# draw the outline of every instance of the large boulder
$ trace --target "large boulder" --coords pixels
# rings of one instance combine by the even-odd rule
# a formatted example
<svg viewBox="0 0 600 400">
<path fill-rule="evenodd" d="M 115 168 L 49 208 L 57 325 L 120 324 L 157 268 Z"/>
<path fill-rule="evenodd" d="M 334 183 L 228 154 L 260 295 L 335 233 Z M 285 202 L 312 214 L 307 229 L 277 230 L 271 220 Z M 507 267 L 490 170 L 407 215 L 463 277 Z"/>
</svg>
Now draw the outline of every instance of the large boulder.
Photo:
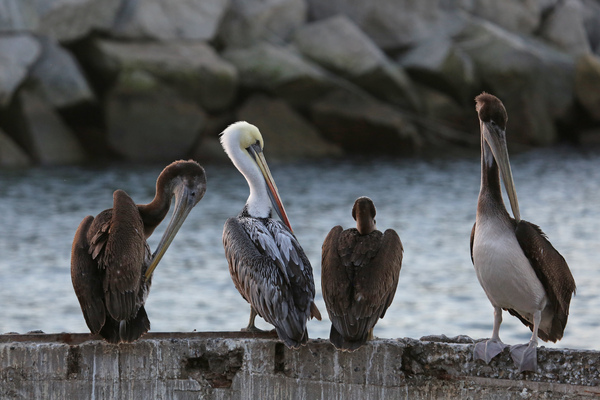
<svg viewBox="0 0 600 400">
<path fill-rule="evenodd" d="M 39 43 L 36 39 L 29 35 L 19 35 L 0 37 L 0 107 L 6 105 L 10 102 L 15 91 L 20 84 L 26 79 L 29 69 L 39 57 L 41 52 L 41 47 Z"/>
<path fill-rule="evenodd" d="M 600 55 L 600 3 L 596 0 L 581 0 L 583 11 L 582 13 L 584 26 L 591 49 L 595 54 Z"/>
<path fill-rule="evenodd" d="M 288 48 L 262 42 L 247 48 L 229 49 L 222 54 L 224 58 L 234 64 L 239 72 L 241 85 L 251 90 L 266 90 L 287 101 L 294 105 L 304 106 L 319 98 L 336 87 L 337 83 L 331 80 L 320 67 L 307 60 Z"/>
<path fill-rule="evenodd" d="M 442 146 L 446 146 L 450 143 L 470 146 L 474 147 L 479 145 L 479 126 L 472 99 L 468 106 L 458 102 L 452 97 L 446 94 L 428 87 L 420 87 L 420 95 L 423 100 L 424 107 L 424 112 L 417 117 L 422 132 L 426 133 L 426 137 L 428 142 Z"/>
<path fill-rule="evenodd" d="M 193 101 L 186 98 L 144 71 L 135 70 L 121 73 L 117 83 L 106 96 L 105 105 L 108 145 L 117 154 L 127 161 L 169 161 L 187 156 L 191 151 L 206 118 L 203 110 Z"/>
<path fill-rule="evenodd" d="M 50 36 L 60 41 L 71 41 L 85 37 L 93 30 L 104 30 L 109 28 L 112 24 L 121 6 L 121 0 L 105 0 L 101 1 L 93 0 L 48 0 L 43 2 L 38 2 L 37 10 L 38 14 L 39 22 L 36 32 Z"/>
<path fill-rule="evenodd" d="M 16 167 L 14 168 L 30 166 L 31 160 L 28 155 L 24 152 L 22 148 L 0 129 L 0 167 Z"/>
<path fill-rule="evenodd" d="M 584 108 L 596 121 L 600 121 L 600 57 L 589 54 L 585 54 L 578 59 L 576 68 L 575 79 L 575 89 L 577 97 L 580 103 Z"/>
<path fill-rule="evenodd" d="M 419 100 L 410 81 L 403 70 L 394 65 L 377 45 L 356 26 L 351 20 L 344 16 L 337 16 L 306 25 L 297 31 L 294 38 L 294 43 L 305 56 L 335 73 L 340 75 L 375 95 L 400 106 L 418 109 Z"/>
<path fill-rule="evenodd" d="M 264 95 L 255 95 L 248 99 L 237 112 L 237 120 L 244 120 L 257 126 L 260 130 L 265 140 L 265 151 L 269 158 L 288 160 L 302 158 L 329 157 L 342 155 L 342 150 L 337 146 L 324 140 L 314 126 L 307 121 L 283 101 L 279 99 L 272 99 Z"/>
<path fill-rule="evenodd" d="M 539 0 L 504 0 L 500 1 L 494 0 L 478 0 L 476 1 L 468 1 L 462 3 L 464 9 L 466 9 L 469 13 L 493 23 L 511 32 L 527 34 L 531 34 L 539 27 L 542 16 L 544 2 Z"/>
<path fill-rule="evenodd" d="M 225 47 L 236 47 L 247 46 L 259 41 L 266 41 L 278 44 L 285 42 L 293 31 L 305 23 L 307 14 L 307 6 L 304 0 L 232 0 L 219 29 L 218 39 Z"/>
<path fill-rule="evenodd" d="M 33 30 L 39 24 L 36 3 L 32 1 L 16 0 L 0 0 L 0 33 L 7 32 L 21 32 Z"/>
<path fill-rule="evenodd" d="M 456 45 L 473 60 L 480 87 L 498 96 L 504 103 L 508 110 L 510 131 L 514 134 L 518 141 L 531 144 L 544 145 L 554 143 L 558 137 L 555 121 L 564 117 L 573 105 L 574 97 L 574 60 L 568 55 L 558 51 L 541 42 L 514 34 L 486 21 L 473 20 L 455 38 Z"/>
<path fill-rule="evenodd" d="M 94 95 L 85 78 L 82 71 L 74 57 L 53 40 L 46 37 L 40 37 L 39 39 L 42 46 L 42 52 L 39 59 L 34 65 L 30 73 L 32 82 L 39 87 L 39 91 L 44 94 L 47 101 L 55 108 L 62 108 L 76 105 L 83 102 L 90 102 L 94 100 Z"/>
<path fill-rule="evenodd" d="M 431 35 L 443 22 L 443 14 L 440 10 L 439 0 L 388 0 L 366 1 L 330 0 L 325 1 L 319 0 L 308 0 L 309 8 L 309 15 L 314 19 L 318 20 L 342 14 L 354 21 L 377 45 L 385 50 L 395 50 L 408 47 Z"/>
<path fill-rule="evenodd" d="M 63 122 L 59 116 L 37 91 L 28 88 L 24 88 L 17 93 L 14 103 L 1 116 L 8 131 L 12 133 L 13 137 L 17 138 L 19 143 L 33 158 L 38 163 L 46 165 L 73 164 L 83 162 L 86 157 L 85 151 L 75 136 Z"/>
<path fill-rule="evenodd" d="M 22 0 L 0 0 L 0 32 L 12 32 L 33 31 L 42 35 L 47 35 L 59 41 L 70 41 L 82 38 L 94 30 L 104 30 L 111 27 L 121 4 L 121 0 L 46 0 L 42 1 Z"/>
<path fill-rule="evenodd" d="M 339 15 L 333 17 L 317 21 L 304 26 L 296 31 L 294 38 L 294 43 L 304 55 L 328 69 L 347 78 L 351 78 L 363 75 L 383 64 L 387 58 L 383 51 L 346 16 Z"/>
<path fill-rule="evenodd" d="M 349 153 L 362 154 L 411 154 L 423 144 L 422 140 L 415 126 L 402 114 L 396 109 L 371 97 L 347 91 L 340 90 L 332 93 L 313 104 L 310 108 L 310 119 L 328 140 L 337 144 Z"/>
<path fill-rule="evenodd" d="M 180 0 L 176 1 L 168 0 L 124 0 L 112 30 L 113 35 L 130 39 L 152 39 L 164 41 L 179 40 L 211 40 L 215 36 L 220 22 L 229 4 L 229 0 Z M 100 1 L 95 2 L 99 4 L 104 4 Z"/>
<path fill-rule="evenodd" d="M 473 63 L 470 57 L 449 38 L 437 37 L 420 42 L 397 61 L 414 80 L 447 94 L 461 103 L 465 103 L 471 100 L 472 88 L 476 82 Z"/>
<path fill-rule="evenodd" d="M 564 51 L 575 56 L 589 52 L 591 50 L 584 24 L 583 7 L 579 0 L 566 0 L 558 3 L 544 20 L 539 32 L 540 36 Z M 600 19 L 595 23 L 600 24 Z"/>
<path fill-rule="evenodd" d="M 233 101 L 236 92 L 238 77 L 236 69 L 228 62 L 222 59 L 210 46 L 203 42 L 194 42 L 160 43 L 156 42 L 134 43 L 128 43 L 105 40 L 96 40 L 87 50 L 83 57 L 88 68 L 101 78 L 105 87 L 109 87 L 121 74 L 130 74 L 135 71 L 144 72 L 163 82 L 174 90 L 196 102 L 205 109 L 211 111 L 219 110 L 229 107 Z"/>
</svg>

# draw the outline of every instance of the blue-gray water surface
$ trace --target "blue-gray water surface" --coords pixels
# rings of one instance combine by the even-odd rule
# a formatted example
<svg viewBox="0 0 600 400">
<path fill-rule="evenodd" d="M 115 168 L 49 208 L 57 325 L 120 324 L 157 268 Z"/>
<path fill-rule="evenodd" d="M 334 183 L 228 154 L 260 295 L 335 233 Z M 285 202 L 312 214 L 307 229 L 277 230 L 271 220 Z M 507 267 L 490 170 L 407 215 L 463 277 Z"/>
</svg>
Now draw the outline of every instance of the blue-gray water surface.
<svg viewBox="0 0 600 400">
<path fill-rule="evenodd" d="M 321 294 L 320 261 L 322 241 L 333 226 L 353 227 L 351 208 L 356 197 L 365 195 L 372 198 L 377 208 L 377 223 L 380 230 L 394 228 L 400 235 L 406 251 L 395 300 L 375 329 L 375 336 L 388 338 L 409 337 L 417 338 L 428 334 L 467 335 L 476 338 L 491 336 L 493 310 L 477 280 L 470 258 L 469 239 L 475 215 L 480 175 L 479 156 L 458 159 L 428 160 L 419 159 L 300 162 L 291 164 L 271 163 L 271 169 L 295 232 L 313 265 L 317 295 L 316 302 L 324 317 L 323 321 L 310 320 L 308 327 L 311 338 L 327 338 L 330 326 Z M 112 206 L 112 192 L 118 188 L 125 189 L 137 203 L 147 203 L 153 198 L 155 181 L 163 166 L 113 166 L 106 168 L 59 167 L 0 172 L 0 332 L 88 332 L 70 281 L 70 248 L 76 228 L 82 219 Z M 567 260 L 577 283 L 577 294 L 572 300 L 569 321 L 562 341 L 549 347 L 600 349 L 600 274 L 599 270 L 600 232 L 600 152 L 559 147 L 528 152 L 512 156 L 513 172 L 523 218 L 540 225 L 555 246 Z M 230 278 L 221 240 L 222 228 L 226 219 L 240 211 L 248 195 L 247 183 L 232 165 L 205 165 L 208 182 L 207 194 L 192 212 L 157 269 L 146 308 L 154 331 L 237 331 L 248 323 L 249 307 L 236 290 Z M 508 344 L 527 342 L 532 333 L 515 318 L 505 313 L 499 336 Z M 166 225 L 165 221 L 148 241 L 154 249 Z M 264 321 L 257 319 L 258 327 L 270 328 Z"/>
</svg>

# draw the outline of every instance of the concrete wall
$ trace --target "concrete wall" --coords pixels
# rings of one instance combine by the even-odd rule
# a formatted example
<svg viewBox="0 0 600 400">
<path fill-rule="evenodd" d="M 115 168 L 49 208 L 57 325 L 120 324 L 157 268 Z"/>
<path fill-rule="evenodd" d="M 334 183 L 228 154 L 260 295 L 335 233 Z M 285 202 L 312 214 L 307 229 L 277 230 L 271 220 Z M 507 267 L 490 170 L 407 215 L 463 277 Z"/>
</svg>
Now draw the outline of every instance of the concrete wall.
<svg viewBox="0 0 600 400">
<path fill-rule="evenodd" d="M 600 394 L 600 352 L 540 348 L 538 352 L 539 373 L 516 374 L 507 349 L 488 366 L 472 360 L 472 344 L 401 339 L 395 340 L 376 340 L 353 353 L 338 352 L 326 340 L 314 340 L 298 351 L 288 350 L 271 333 L 253 334 L 233 332 L 204 333 L 152 333 L 133 344 L 111 345 L 87 334 L 56 334 L 0 335 L 0 399 L 305 399 L 543 399 L 599 398 Z"/>
</svg>

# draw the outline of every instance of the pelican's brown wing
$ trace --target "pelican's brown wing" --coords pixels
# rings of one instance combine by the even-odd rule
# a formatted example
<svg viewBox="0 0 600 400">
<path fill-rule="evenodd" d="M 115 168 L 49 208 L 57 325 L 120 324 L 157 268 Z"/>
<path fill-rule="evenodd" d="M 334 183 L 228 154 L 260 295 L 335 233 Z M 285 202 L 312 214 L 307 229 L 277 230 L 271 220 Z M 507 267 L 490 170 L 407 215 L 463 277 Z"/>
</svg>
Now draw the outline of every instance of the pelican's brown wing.
<svg viewBox="0 0 600 400">
<path fill-rule="evenodd" d="M 473 224 L 475 225 L 473 225 L 470 237 L 470 251 L 472 263 L 474 263 L 473 256 L 473 248 L 475 233 L 476 227 L 476 223 Z"/>
<path fill-rule="evenodd" d="M 561 339 L 567 322 L 571 297 L 575 293 L 576 285 L 574 279 L 564 258 L 552 245 L 539 227 L 529 222 L 522 220 L 516 224 L 515 234 L 525 256 L 529 259 L 530 263 L 543 286 L 554 313 L 550 332 L 539 330 L 539 336 L 542 340 L 555 342 Z M 517 315 L 521 321 L 532 328 L 530 323 Z"/>
<path fill-rule="evenodd" d="M 332 324 L 331 341 L 336 347 L 353 351 L 365 342 L 369 332 L 375 325 L 378 319 L 383 317 L 395 294 L 402 260 L 403 247 L 398 236 L 393 230 L 387 230 L 384 235 L 378 230 L 362 237 L 355 228 L 344 231 L 338 226 L 330 231 L 323 244 L 322 261 L 322 289 L 324 298 Z"/>
<path fill-rule="evenodd" d="M 372 310 L 377 310 L 378 318 L 383 318 L 387 309 L 391 304 L 395 295 L 402 263 L 403 255 L 403 247 L 400 239 L 397 233 L 393 229 L 389 229 L 384 232 L 379 251 L 372 260 L 368 269 L 365 268 L 358 271 L 355 281 L 356 292 L 355 298 L 363 297 L 366 301 L 356 302 L 356 310 L 358 315 L 367 317 Z"/>
<path fill-rule="evenodd" d="M 331 315 L 342 315 L 351 307 L 352 287 L 352 279 L 349 277 L 339 252 L 340 242 L 340 237 L 344 229 L 340 226 L 334 226 L 326 237 L 322 246 L 321 280 L 322 292 L 327 309 L 331 320 Z M 345 250 L 349 246 L 343 246 Z"/>
<path fill-rule="evenodd" d="M 99 267 L 104 270 L 103 288 L 106 307 L 110 315 L 116 320 L 127 320 L 135 317 L 140 306 L 136 301 L 138 293 L 145 256 L 146 249 L 143 223 L 137 207 L 131 198 L 123 190 L 116 190 L 114 194 L 113 209 L 105 211 L 98 216 L 92 225 L 88 234 L 90 241 L 90 253 L 97 262 Z"/>
<path fill-rule="evenodd" d="M 98 268 L 97 264 L 89 253 L 89 243 L 87 237 L 89 229 L 95 219 L 91 216 L 87 216 L 80 224 L 76 232 L 72 246 L 71 259 L 71 274 L 73 287 L 80 304 L 85 320 L 91 332 L 97 334 L 101 329 L 105 322 L 105 309 L 103 300 L 104 296 L 102 287 L 101 272 Z"/>
</svg>

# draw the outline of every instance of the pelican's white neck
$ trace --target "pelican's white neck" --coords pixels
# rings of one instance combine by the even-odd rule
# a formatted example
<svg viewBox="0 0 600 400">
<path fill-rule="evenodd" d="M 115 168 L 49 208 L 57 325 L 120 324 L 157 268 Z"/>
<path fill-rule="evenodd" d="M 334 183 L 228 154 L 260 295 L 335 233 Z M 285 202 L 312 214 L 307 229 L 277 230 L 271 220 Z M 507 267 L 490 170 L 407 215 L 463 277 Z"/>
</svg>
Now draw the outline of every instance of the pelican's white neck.
<svg viewBox="0 0 600 400">
<path fill-rule="evenodd" d="M 220 141 L 226 153 L 239 171 L 246 178 L 250 190 L 250 194 L 246 203 L 246 209 L 250 216 L 258 218 L 266 218 L 271 216 L 271 202 L 268 194 L 265 180 L 260 169 L 250 154 L 247 148 L 258 141 L 262 144 L 262 138 L 257 128 L 246 122 L 238 122 L 229 126 L 221 135 Z"/>
</svg>

